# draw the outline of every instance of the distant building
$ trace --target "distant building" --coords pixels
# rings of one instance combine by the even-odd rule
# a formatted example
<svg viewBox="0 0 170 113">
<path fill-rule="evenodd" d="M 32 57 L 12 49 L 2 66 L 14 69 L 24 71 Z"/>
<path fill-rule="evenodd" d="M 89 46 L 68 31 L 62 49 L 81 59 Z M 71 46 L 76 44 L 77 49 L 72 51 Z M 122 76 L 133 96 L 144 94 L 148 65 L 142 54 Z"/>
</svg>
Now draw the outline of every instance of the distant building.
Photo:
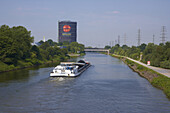
<svg viewBox="0 0 170 113">
<path fill-rule="evenodd" d="M 59 21 L 58 24 L 58 42 L 62 42 L 66 41 L 71 42 L 76 42 L 77 40 L 77 22 L 65 21 Z"/>
</svg>

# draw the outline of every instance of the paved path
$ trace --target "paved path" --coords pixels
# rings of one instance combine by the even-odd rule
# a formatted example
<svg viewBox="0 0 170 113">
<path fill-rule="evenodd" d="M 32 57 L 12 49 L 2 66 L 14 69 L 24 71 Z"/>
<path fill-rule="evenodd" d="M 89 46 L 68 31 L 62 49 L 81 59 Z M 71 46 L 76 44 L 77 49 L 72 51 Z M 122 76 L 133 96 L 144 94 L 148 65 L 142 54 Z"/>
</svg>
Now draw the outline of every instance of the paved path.
<svg viewBox="0 0 170 113">
<path fill-rule="evenodd" d="M 128 57 L 122 56 L 123 57 L 124 57 L 137 63 L 151 69 L 157 72 L 166 76 L 170 78 L 170 69 L 165 69 L 157 67 L 147 65 L 139 61 L 132 59 Z M 115 56 L 119 56 L 121 55 L 117 55 Z M 114 53 L 114 55 L 115 55 L 115 54 Z"/>
<path fill-rule="evenodd" d="M 132 59 L 128 57 L 126 57 L 126 58 L 135 62 L 146 67 L 151 69 L 157 72 L 166 76 L 170 78 L 170 69 L 165 69 L 157 67 L 151 66 L 149 66 L 139 61 Z"/>
</svg>

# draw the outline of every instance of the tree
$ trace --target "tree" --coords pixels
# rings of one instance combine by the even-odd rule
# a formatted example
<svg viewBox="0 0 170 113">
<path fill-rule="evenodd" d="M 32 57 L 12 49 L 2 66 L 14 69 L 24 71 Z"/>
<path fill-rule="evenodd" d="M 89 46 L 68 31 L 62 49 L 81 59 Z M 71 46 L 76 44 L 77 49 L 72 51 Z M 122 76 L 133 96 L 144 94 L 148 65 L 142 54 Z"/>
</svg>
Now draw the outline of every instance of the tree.
<svg viewBox="0 0 170 113">
<path fill-rule="evenodd" d="M 114 45 L 117 47 L 120 47 L 120 45 L 118 44 Z"/>
<path fill-rule="evenodd" d="M 147 48 L 143 51 L 143 55 L 146 55 L 153 52 L 155 47 L 156 46 L 152 43 L 150 43 L 145 47 Z"/>
<path fill-rule="evenodd" d="M 67 41 L 64 41 L 63 44 L 65 46 L 71 44 Z"/>
<path fill-rule="evenodd" d="M 84 50 L 84 45 L 82 44 L 78 44 L 77 42 L 73 42 L 68 46 L 70 47 L 66 46 L 70 49 L 67 49 L 72 53 L 78 53 L 76 52 L 82 53 Z"/>
<path fill-rule="evenodd" d="M 122 49 L 127 50 L 125 49 L 129 49 L 130 48 L 126 45 L 124 45 L 123 44 Z"/>
<path fill-rule="evenodd" d="M 10 27 L 6 25 L 2 25 L 0 28 L 0 32 L 1 46 L 2 51 L 0 51 L 1 57 L 1 61 L 3 58 L 3 62 L 7 63 L 8 64 L 17 64 L 17 60 L 29 58 L 30 56 L 30 50 L 32 45 L 31 44 L 33 41 L 34 37 L 31 36 L 31 31 L 27 31 L 27 29 L 21 26 L 15 27 L 10 28 Z"/>
<path fill-rule="evenodd" d="M 40 44 L 40 49 L 41 47 L 44 51 L 45 50 L 49 47 L 50 47 L 49 43 L 48 42 L 44 42 L 41 46 Z"/>
<path fill-rule="evenodd" d="M 143 43 L 144 44 L 142 44 L 139 46 L 138 47 L 142 53 L 145 49 L 145 48 L 147 45 Z"/>
<path fill-rule="evenodd" d="M 112 48 L 110 47 L 112 46 L 107 45 L 103 48 L 108 49 Z"/>
<path fill-rule="evenodd" d="M 54 46 L 54 44 L 53 40 L 50 39 L 46 41 L 48 42 L 50 46 Z"/>
<path fill-rule="evenodd" d="M 5 57 L 6 59 L 7 55 L 7 54 L 11 46 L 12 42 L 12 40 L 6 36 L 0 36 L 0 60 L 3 61 Z"/>
<path fill-rule="evenodd" d="M 31 52 L 35 54 L 37 56 L 35 57 L 41 60 L 42 58 L 42 56 L 41 56 L 39 48 L 35 45 L 33 45 L 31 49 Z"/>
<path fill-rule="evenodd" d="M 38 42 L 40 45 L 44 43 L 45 42 L 41 40 L 41 41 Z"/>
</svg>

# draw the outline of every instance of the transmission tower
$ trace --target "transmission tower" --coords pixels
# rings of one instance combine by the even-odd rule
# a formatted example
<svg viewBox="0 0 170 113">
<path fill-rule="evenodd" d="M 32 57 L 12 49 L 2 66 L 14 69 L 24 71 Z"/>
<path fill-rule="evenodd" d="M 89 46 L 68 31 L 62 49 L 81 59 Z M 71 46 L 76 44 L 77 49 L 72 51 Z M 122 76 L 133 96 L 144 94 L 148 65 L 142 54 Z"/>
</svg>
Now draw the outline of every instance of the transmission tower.
<svg viewBox="0 0 170 113">
<path fill-rule="evenodd" d="M 155 35 L 153 33 L 153 45 L 154 43 Z"/>
<path fill-rule="evenodd" d="M 109 46 L 111 47 L 111 40 Z"/>
<path fill-rule="evenodd" d="M 161 36 L 161 40 L 164 45 L 165 43 L 165 37 L 166 39 L 165 34 L 166 30 L 165 26 L 162 26 Z"/>
<path fill-rule="evenodd" d="M 118 43 L 120 46 L 120 36 L 118 34 Z"/>
<path fill-rule="evenodd" d="M 113 42 L 113 46 L 115 46 L 114 41 L 111 42 Z"/>
<path fill-rule="evenodd" d="M 140 37 L 141 39 L 140 32 L 140 28 L 138 31 L 138 46 L 140 46 L 140 39 L 141 41 Z"/>
<path fill-rule="evenodd" d="M 115 40 L 115 46 L 117 44 L 117 40 Z"/>
</svg>

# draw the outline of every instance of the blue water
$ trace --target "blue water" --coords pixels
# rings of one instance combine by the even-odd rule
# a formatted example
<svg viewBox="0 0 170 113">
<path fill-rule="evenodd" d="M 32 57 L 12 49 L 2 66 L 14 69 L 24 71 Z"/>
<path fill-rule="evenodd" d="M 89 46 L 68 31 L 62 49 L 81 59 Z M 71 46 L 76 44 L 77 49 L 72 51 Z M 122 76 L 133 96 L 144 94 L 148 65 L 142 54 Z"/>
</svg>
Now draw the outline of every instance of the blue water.
<svg viewBox="0 0 170 113">
<path fill-rule="evenodd" d="M 87 53 L 84 58 L 92 63 L 91 67 L 78 77 L 74 78 L 53 78 L 49 77 L 49 73 L 52 71 L 53 67 L 35 68 L 0 74 L 0 113 L 28 113 L 32 112 L 41 113 L 170 113 L 170 101 L 166 97 L 162 90 L 160 90 L 154 87 L 145 79 L 141 77 L 135 72 L 134 72 L 125 64 L 120 60 L 106 55 L 95 53 Z"/>
</svg>

